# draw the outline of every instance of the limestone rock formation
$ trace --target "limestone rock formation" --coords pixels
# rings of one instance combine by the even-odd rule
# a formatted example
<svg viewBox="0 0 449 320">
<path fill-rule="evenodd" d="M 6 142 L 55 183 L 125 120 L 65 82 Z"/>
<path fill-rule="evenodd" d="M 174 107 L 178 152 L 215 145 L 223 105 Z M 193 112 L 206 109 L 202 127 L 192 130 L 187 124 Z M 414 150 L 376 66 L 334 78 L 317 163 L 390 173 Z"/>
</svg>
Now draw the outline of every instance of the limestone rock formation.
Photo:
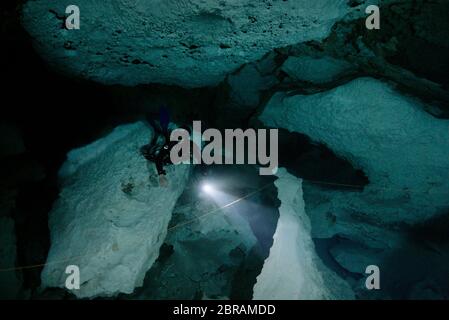
<svg viewBox="0 0 449 320">
<path fill-rule="evenodd" d="M 279 178 L 275 183 L 281 203 L 279 210 L 280 216 L 274 238 L 274 242 L 260 275 L 254 288 L 254 299 L 299 299 L 303 300 L 316 299 L 350 299 L 353 295 L 349 285 L 331 271 L 327 269 L 317 255 L 311 236 L 311 228 L 310 221 L 305 211 L 302 188 L 302 180 L 291 175 L 282 167 L 277 174 Z"/>
<path fill-rule="evenodd" d="M 68 30 L 64 28 L 67 3 L 45 0 L 27 1 L 23 11 L 23 24 L 35 40 L 36 47 L 43 57 L 52 65 L 66 73 L 107 84 L 134 85 L 152 83 L 174 84 L 187 87 L 213 86 L 222 81 L 226 75 L 248 62 L 255 61 L 273 49 L 310 40 L 321 40 L 328 35 L 333 24 L 348 12 L 347 0 L 322 0 L 272 1 L 234 0 L 230 1 L 216 0 L 201 1 L 119 0 L 113 2 L 82 0 L 77 1 L 81 18 L 79 30 Z"/>
<path fill-rule="evenodd" d="M 444 237 L 449 201 L 449 121 L 438 119 L 427 113 L 425 103 L 400 93 L 389 84 L 370 78 L 359 78 L 339 87 L 319 93 L 307 95 L 280 93 L 274 95 L 259 118 L 268 126 L 285 128 L 290 131 L 307 135 L 316 143 L 323 144 L 366 174 L 370 183 L 361 190 L 349 185 L 325 185 L 312 181 L 303 183 L 305 207 L 311 223 L 311 234 L 314 241 L 322 244 L 317 252 L 329 266 L 349 283 L 358 297 L 369 299 L 385 298 L 425 298 L 429 296 L 427 288 L 440 298 L 444 298 L 447 290 L 447 256 L 443 254 L 447 247 Z M 379 266 L 384 274 L 381 290 L 377 292 L 366 290 L 364 282 L 365 268 L 369 265 Z M 418 280 L 424 276 L 433 284 L 415 287 Z M 427 274 L 429 269 L 433 270 L 431 275 Z M 405 294 L 413 291 L 410 297 Z"/>
<path fill-rule="evenodd" d="M 431 216 L 439 208 L 448 207 L 449 173 L 449 121 L 437 119 L 426 113 L 418 100 L 400 94 L 387 84 L 370 78 L 359 78 L 347 84 L 325 92 L 311 95 L 297 95 L 289 97 L 282 93 L 275 94 L 259 118 L 268 126 L 285 128 L 289 130 L 305 134 L 315 141 L 324 144 L 341 157 L 350 161 L 355 167 L 363 170 L 368 176 L 370 184 L 363 193 L 370 199 L 378 198 L 384 208 L 381 213 L 375 209 L 375 203 L 365 207 L 373 208 L 371 219 L 381 219 L 383 223 L 401 222 L 406 223 L 421 221 Z M 401 204 L 401 210 L 393 206 L 387 209 L 386 202 L 393 200 Z"/>
<path fill-rule="evenodd" d="M 62 187 L 59 197 L 49 215 L 49 224 L 51 235 L 51 246 L 46 265 L 42 273 L 42 286 L 47 287 L 65 287 L 66 276 L 65 272 L 67 265 L 77 265 L 80 270 L 81 289 L 70 291 L 78 297 L 112 296 L 121 292 L 129 293 L 142 284 L 146 272 L 158 256 L 160 247 L 165 237 L 174 206 L 188 180 L 190 169 L 184 165 L 166 167 L 169 183 L 168 188 L 158 187 L 155 169 L 139 154 L 139 148 L 150 140 L 153 132 L 142 122 L 137 123 L 119 126 L 107 136 L 84 147 L 71 151 L 60 172 Z"/>
<path fill-rule="evenodd" d="M 305 81 L 318 84 L 330 82 L 341 76 L 342 76 L 348 73 L 352 70 L 351 65 L 347 62 L 343 60 L 338 60 L 330 57 L 316 58 L 308 56 L 297 57 L 291 56 L 283 63 L 282 69 L 289 77 L 296 81 Z"/>
</svg>

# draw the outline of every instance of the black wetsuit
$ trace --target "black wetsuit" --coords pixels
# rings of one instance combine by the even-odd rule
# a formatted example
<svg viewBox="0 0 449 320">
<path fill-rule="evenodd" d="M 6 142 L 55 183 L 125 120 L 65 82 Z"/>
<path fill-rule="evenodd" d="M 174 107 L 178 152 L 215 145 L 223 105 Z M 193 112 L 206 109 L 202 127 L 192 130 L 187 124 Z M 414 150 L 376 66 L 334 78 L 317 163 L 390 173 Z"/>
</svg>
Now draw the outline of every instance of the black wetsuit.
<svg viewBox="0 0 449 320">
<path fill-rule="evenodd" d="M 159 175 L 165 175 L 166 171 L 164 170 L 164 166 L 167 165 L 172 164 L 170 157 L 171 150 L 178 142 L 174 141 L 170 141 L 170 132 L 168 128 L 169 121 L 167 112 L 161 112 L 162 115 L 159 122 L 157 122 L 152 118 L 147 118 L 148 121 L 152 126 L 154 128 L 155 134 L 150 144 L 141 147 L 141 153 L 147 160 L 155 163 L 157 171 Z M 180 127 L 186 130 L 190 133 L 191 131 L 189 127 L 185 126 L 186 127 Z"/>
<path fill-rule="evenodd" d="M 166 171 L 164 170 L 164 166 L 171 164 L 170 154 L 172 147 L 178 143 L 175 141 L 170 141 L 170 133 L 168 129 L 168 125 L 161 125 L 161 123 L 149 118 L 148 121 L 152 126 L 154 130 L 154 137 L 150 143 L 141 147 L 141 153 L 147 160 L 155 163 L 157 171 L 159 175 L 165 175 Z"/>
<path fill-rule="evenodd" d="M 177 142 L 168 141 L 168 142 L 164 144 L 160 151 L 157 155 L 155 161 L 156 168 L 159 175 L 164 174 L 162 175 L 166 175 L 166 171 L 164 170 L 164 166 L 167 165 L 172 164 L 170 157 L 170 154 L 171 150 L 176 143 Z"/>
<path fill-rule="evenodd" d="M 170 155 L 170 151 L 172 147 L 176 144 L 176 142 L 172 142 L 168 139 L 170 135 L 156 131 L 151 143 L 146 145 L 141 148 L 141 153 L 147 160 L 155 163 L 157 171 L 159 175 L 163 174 L 163 175 L 167 174 L 163 167 L 166 165 L 171 164 Z"/>
</svg>

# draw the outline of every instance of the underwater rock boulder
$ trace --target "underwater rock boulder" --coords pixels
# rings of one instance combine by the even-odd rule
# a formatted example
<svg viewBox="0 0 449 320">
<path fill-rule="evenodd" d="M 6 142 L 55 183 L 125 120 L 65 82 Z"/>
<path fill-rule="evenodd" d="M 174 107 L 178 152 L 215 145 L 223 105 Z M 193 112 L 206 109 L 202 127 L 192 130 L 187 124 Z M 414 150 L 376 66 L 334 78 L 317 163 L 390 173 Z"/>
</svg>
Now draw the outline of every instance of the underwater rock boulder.
<svg viewBox="0 0 449 320">
<path fill-rule="evenodd" d="M 244 127 L 246 122 L 254 112 L 260 102 L 263 91 L 275 86 L 279 81 L 275 75 L 277 67 L 274 60 L 275 55 L 270 54 L 265 57 L 256 63 L 248 63 L 236 72 L 228 76 L 226 80 L 226 86 L 228 90 L 224 100 L 219 103 L 216 109 L 218 122 L 219 125 L 226 126 L 231 123 L 233 127 Z"/>
<path fill-rule="evenodd" d="M 279 127 L 306 135 L 316 142 L 325 144 L 339 156 L 351 162 L 355 168 L 363 170 L 369 178 L 370 183 L 362 193 L 349 199 L 335 199 L 335 205 L 345 204 L 355 210 L 360 209 L 369 210 L 369 220 L 385 223 L 413 223 L 422 221 L 441 211 L 449 206 L 449 121 L 435 118 L 426 112 L 422 102 L 414 98 L 402 95 L 389 85 L 373 78 L 359 78 L 337 88 L 317 94 L 289 96 L 283 93 L 276 93 L 267 105 L 259 119 L 269 127 Z M 343 193 L 341 197 L 346 198 L 347 194 Z M 323 207 L 323 212 L 329 210 Z"/>
<path fill-rule="evenodd" d="M 246 64 L 235 72 L 229 75 L 226 80 L 226 83 L 229 89 L 229 95 L 233 105 L 234 104 L 240 108 L 239 113 L 243 113 L 244 117 L 248 116 L 244 113 L 251 112 L 259 105 L 262 92 L 273 87 L 279 83 L 278 74 L 283 61 L 275 51 L 272 51 L 261 59 L 257 61 Z"/>
<path fill-rule="evenodd" d="M 189 166 L 182 165 L 166 167 L 169 184 L 167 188 L 159 187 L 156 172 L 153 165 L 140 155 L 139 148 L 150 141 L 153 131 L 142 122 L 118 126 L 108 135 L 86 146 L 71 151 L 60 171 L 61 193 L 48 217 L 51 236 L 51 245 L 46 264 L 41 276 L 43 287 L 65 287 L 65 281 L 68 276 L 65 272 L 67 265 L 77 265 L 80 271 L 80 289 L 70 291 L 79 298 L 115 295 L 119 293 L 132 293 L 135 287 L 142 285 L 145 274 L 158 256 L 160 247 L 164 240 L 173 209 L 188 180 L 190 172 Z"/>
<path fill-rule="evenodd" d="M 299 56 L 301 57 L 289 56 L 282 66 L 282 70 L 294 81 L 305 81 L 317 84 L 321 84 L 334 81 L 339 78 L 350 73 L 353 69 L 350 63 L 343 60 L 339 60 L 329 57 L 322 57 L 318 58 L 307 56 Z"/>
<path fill-rule="evenodd" d="M 277 175 L 279 179 L 274 182 L 278 190 L 278 197 L 281 202 L 279 210 L 280 215 L 274 238 L 274 242 L 269 255 L 265 262 L 261 273 L 257 278 L 253 298 L 257 300 L 270 299 L 299 299 L 303 300 L 316 299 L 348 299 L 353 298 L 353 294 L 348 284 L 326 267 L 317 255 L 311 236 L 311 225 L 305 210 L 302 187 L 302 180 L 291 175 L 283 168 L 279 168 Z"/>
<path fill-rule="evenodd" d="M 262 75 L 257 68 L 257 65 L 249 64 L 243 67 L 237 74 L 229 75 L 228 82 L 230 89 L 231 98 L 237 105 L 248 107 L 255 107 L 259 104 L 260 98 L 260 92 L 274 86 L 278 82 L 275 76 L 271 75 L 265 76 Z"/>
<path fill-rule="evenodd" d="M 346 270 L 355 274 L 363 274 L 368 266 L 382 259 L 382 251 L 378 250 L 373 250 L 369 248 L 364 247 L 350 241 L 343 241 L 339 240 L 341 241 L 333 245 L 329 248 L 329 252 L 336 262 Z"/>
<path fill-rule="evenodd" d="M 308 0 L 263 2 L 250 0 L 230 1 L 215 0 L 200 1 L 118 0 L 112 2 L 80 0 L 75 3 L 80 8 L 80 30 L 68 30 L 64 27 L 67 3 L 45 0 L 27 1 L 23 9 L 22 23 L 34 39 L 37 50 L 48 63 L 65 73 L 107 84 L 135 85 L 153 83 L 171 84 L 186 87 L 216 86 L 226 75 L 236 70 L 243 64 L 260 59 L 263 55 L 276 48 L 311 40 L 320 40 L 326 37 L 335 22 L 345 16 L 349 9 L 345 0 Z"/>
</svg>

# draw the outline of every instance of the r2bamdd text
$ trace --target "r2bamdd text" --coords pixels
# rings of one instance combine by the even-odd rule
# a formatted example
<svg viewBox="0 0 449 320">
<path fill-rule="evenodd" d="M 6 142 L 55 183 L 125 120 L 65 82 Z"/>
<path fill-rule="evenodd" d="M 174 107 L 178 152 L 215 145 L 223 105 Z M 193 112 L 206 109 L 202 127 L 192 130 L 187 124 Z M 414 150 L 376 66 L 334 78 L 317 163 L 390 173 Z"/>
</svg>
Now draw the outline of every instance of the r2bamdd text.
<svg viewBox="0 0 449 320">
<path fill-rule="evenodd" d="M 275 305 L 238 305 L 228 304 L 224 305 L 220 304 L 214 309 L 204 306 L 205 307 L 196 306 L 198 307 L 190 306 L 186 306 L 182 304 L 180 306 L 174 307 L 173 312 L 174 315 L 197 315 L 203 318 L 208 312 L 212 313 L 216 313 L 218 315 L 271 315 L 275 314 Z"/>
</svg>

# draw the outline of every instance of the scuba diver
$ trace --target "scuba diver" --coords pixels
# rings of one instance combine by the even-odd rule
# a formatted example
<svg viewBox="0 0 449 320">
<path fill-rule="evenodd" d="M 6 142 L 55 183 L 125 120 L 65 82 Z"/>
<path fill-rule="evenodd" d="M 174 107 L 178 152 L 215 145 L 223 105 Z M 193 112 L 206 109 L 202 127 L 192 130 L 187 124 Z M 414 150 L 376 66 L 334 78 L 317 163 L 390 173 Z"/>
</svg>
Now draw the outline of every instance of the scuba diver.
<svg viewBox="0 0 449 320">
<path fill-rule="evenodd" d="M 168 187 L 168 181 L 166 177 L 166 171 L 164 170 L 164 166 L 170 164 L 170 154 L 171 148 L 178 142 L 171 142 L 169 128 L 170 118 L 168 110 L 164 107 L 161 107 L 159 114 L 159 122 L 156 122 L 153 118 L 149 118 L 148 120 L 154 130 L 154 135 L 152 141 L 148 144 L 141 147 L 140 152 L 147 160 L 155 163 L 159 179 L 159 185 L 163 187 Z"/>
<path fill-rule="evenodd" d="M 162 187 L 168 187 L 168 182 L 164 166 L 171 164 L 170 154 L 171 150 L 178 142 L 176 141 L 170 141 L 171 130 L 169 130 L 170 116 L 166 107 L 161 107 L 159 113 L 159 122 L 157 122 L 152 118 L 148 118 L 148 121 L 154 129 L 154 135 L 150 143 L 141 147 L 140 152 L 147 160 L 155 163 L 156 168 L 158 175 L 159 185 Z M 190 134 L 191 132 L 190 127 L 184 126 L 180 128 L 186 129 Z"/>
</svg>

